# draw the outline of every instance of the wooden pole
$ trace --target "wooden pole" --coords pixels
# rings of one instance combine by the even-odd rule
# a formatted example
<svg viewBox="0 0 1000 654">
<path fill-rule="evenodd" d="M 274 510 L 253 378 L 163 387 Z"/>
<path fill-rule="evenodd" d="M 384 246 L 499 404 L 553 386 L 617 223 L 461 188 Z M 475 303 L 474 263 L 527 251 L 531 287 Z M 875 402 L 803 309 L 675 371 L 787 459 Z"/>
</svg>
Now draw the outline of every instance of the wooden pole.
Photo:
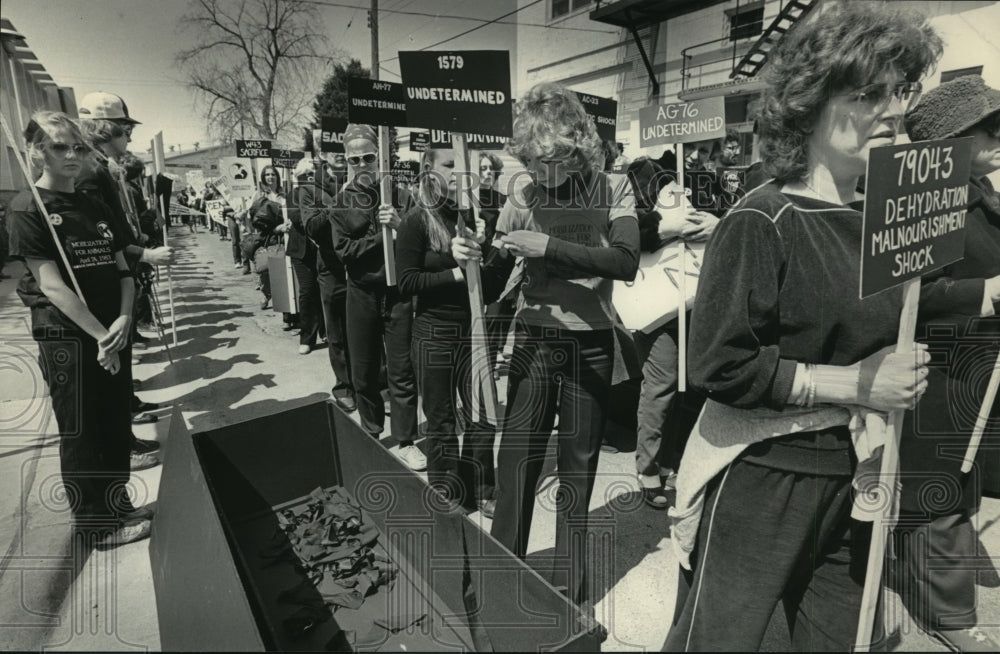
<svg viewBox="0 0 1000 654">
<path fill-rule="evenodd" d="M 905 410 L 900 410 L 889 413 L 887 438 L 883 448 L 879 478 L 877 506 L 880 510 L 873 523 L 871 542 L 854 651 L 859 652 L 871 651 L 875 615 L 882 584 L 883 567 L 888 536 L 895 523 L 896 515 L 895 508 L 899 482 L 899 445 Z M 919 277 L 903 284 L 904 303 L 899 324 L 896 352 L 909 352 L 913 349 L 919 300 L 920 282 Z"/>
<path fill-rule="evenodd" d="M 289 313 L 298 313 L 297 296 L 295 293 L 294 272 L 290 256 L 288 254 L 290 235 L 289 231 L 291 227 L 288 215 L 288 205 L 292 200 L 292 195 L 294 192 L 294 185 L 291 180 L 293 169 L 286 169 L 285 196 L 282 206 L 282 211 L 283 223 L 286 227 L 284 238 L 284 259 L 286 283 L 286 289 L 289 300 L 289 308 L 293 310 Z M 301 207 L 298 208 L 301 213 Z"/>
<path fill-rule="evenodd" d="M 499 425 L 498 396 L 493 376 L 485 325 L 485 310 L 480 265 L 469 261 L 464 269 L 469 292 L 471 316 L 471 359 L 472 417 L 474 421 L 480 420 L 480 405 L 484 406 L 487 421 L 494 425 Z M 479 218 L 478 184 L 473 184 L 466 195 L 466 181 L 475 177 L 469 175 L 470 169 L 469 152 L 465 134 L 451 133 L 455 164 L 454 172 L 457 182 L 459 211 L 471 208 L 477 225 Z M 460 216 L 456 224 L 457 234 L 474 237 L 465 226 Z"/>
<path fill-rule="evenodd" d="M 987 388 L 983 403 L 978 415 L 966 453 L 961 468 L 962 473 L 969 473 L 972 469 L 989 417 L 992 407 L 995 401 L 1000 383 L 1000 355 L 998 353 Z"/>
<path fill-rule="evenodd" d="M 677 386 L 678 392 L 686 392 L 687 353 L 686 296 L 686 244 L 682 237 L 677 244 L 678 252 L 678 291 L 679 299 L 677 320 L 678 324 L 678 379 Z M 677 154 L 678 182 L 681 191 L 680 200 L 683 206 L 686 197 L 685 192 L 684 151 L 683 144 L 676 144 Z"/>
<path fill-rule="evenodd" d="M 381 125 L 378 129 L 378 144 L 379 166 L 381 200 L 382 204 L 392 204 L 392 184 L 390 160 L 389 127 Z M 384 258 L 386 273 L 386 286 L 396 286 L 397 282 L 394 249 L 394 230 L 388 225 L 382 225 Z"/>
<path fill-rule="evenodd" d="M 171 264 L 166 264 L 167 274 L 168 300 L 171 315 L 171 323 L 172 343 L 176 348 L 178 344 L 177 331 L 177 316 L 173 296 L 172 273 Z M 165 168 L 163 160 L 163 147 L 162 132 L 158 132 L 153 140 L 154 168 L 157 176 L 163 174 Z M 169 205 L 167 200 L 159 195 L 159 204 L 163 221 L 163 245 L 168 247 L 167 217 Z M 156 187 L 154 178 L 153 192 L 156 196 Z"/>
</svg>

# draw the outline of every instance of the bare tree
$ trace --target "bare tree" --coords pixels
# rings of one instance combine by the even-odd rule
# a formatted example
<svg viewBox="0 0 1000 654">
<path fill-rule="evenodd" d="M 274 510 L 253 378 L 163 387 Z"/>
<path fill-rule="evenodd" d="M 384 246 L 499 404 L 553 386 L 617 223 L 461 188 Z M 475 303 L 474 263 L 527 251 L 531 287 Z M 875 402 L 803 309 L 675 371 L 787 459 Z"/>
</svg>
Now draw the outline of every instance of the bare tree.
<svg viewBox="0 0 1000 654">
<path fill-rule="evenodd" d="M 210 134 L 223 141 L 239 138 L 290 139 L 298 136 L 299 129 L 311 119 L 310 106 L 324 66 L 335 59 L 316 54 L 326 43 L 326 38 L 319 32 L 322 22 L 314 4 L 303 0 L 191 0 L 191 12 L 181 21 L 184 26 L 197 32 L 198 40 L 193 48 L 178 53 L 177 60 L 185 71 L 188 83 L 203 104 Z"/>
</svg>

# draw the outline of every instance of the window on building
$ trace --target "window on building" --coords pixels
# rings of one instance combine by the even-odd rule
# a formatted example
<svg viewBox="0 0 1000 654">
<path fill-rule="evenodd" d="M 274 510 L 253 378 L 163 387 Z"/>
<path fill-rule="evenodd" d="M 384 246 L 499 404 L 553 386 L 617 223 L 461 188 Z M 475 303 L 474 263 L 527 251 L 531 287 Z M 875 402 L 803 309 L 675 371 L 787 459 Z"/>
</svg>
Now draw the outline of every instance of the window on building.
<svg viewBox="0 0 1000 654">
<path fill-rule="evenodd" d="M 729 18 L 730 40 L 734 41 L 759 36 L 763 31 L 764 9 L 763 3 L 757 3 L 749 6 L 726 12 Z"/>
<path fill-rule="evenodd" d="M 553 19 L 559 18 L 584 8 L 593 3 L 593 0 L 551 0 L 551 5 L 550 18 Z"/>
<path fill-rule="evenodd" d="M 969 75 L 981 75 L 983 70 L 983 65 L 948 71 L 943 71 L 941 74 L 941 84 L 945 83 L 959 77 Z"/>
</svg>

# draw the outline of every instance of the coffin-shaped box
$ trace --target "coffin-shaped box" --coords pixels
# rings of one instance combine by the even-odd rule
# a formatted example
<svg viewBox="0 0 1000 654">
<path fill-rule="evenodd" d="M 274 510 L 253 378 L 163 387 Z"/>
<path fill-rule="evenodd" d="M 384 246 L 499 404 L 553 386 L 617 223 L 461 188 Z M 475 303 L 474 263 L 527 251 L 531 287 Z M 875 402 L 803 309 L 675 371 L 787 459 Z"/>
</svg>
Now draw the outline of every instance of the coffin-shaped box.
<svg viewBox="0 0 1000 654">
<path fill-rule="evenodd" d="M 400 651 L 599 651 L 603 631 L 593 620 L 463 514 L 445 508 L 422 479 L 410 471 L 331 402 L 319 402 L 285 412 L 191 435 L 178 411 L 174 413 L 165 455 L 150 549 L 162 648 L 169 651 L 361 650 Z M 281 601 L 281 593 L 304 581 L 303 572 L 289 562 L 269 566 L 260 555 L 277 530 L 275 509 L 301 502 L 314 488 L 346 487 L 380 531 L 379 548 L 400 568 L 395 584 L 368 598 L 361 610 L 342 609 L 301 634 L 289 630 L 287 621 L 301 607 Z M 370 625 L 376 620 L 407 623 L 415 616 L 425 616 L 419 623 L 396 634 Z"/>
</svg>

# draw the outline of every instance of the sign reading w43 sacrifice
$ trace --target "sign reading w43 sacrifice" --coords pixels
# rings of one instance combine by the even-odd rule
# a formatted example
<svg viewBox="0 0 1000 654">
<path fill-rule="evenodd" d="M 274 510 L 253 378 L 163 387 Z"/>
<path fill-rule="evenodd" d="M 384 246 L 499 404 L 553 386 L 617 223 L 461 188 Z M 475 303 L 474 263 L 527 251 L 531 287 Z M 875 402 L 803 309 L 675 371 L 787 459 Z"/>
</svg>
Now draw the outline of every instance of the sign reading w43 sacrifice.
<svg viewBox="0 0 1000 654">
<path fill-rule="evenodd" d="M 271 141 L 267 140 L 236 140 L 236 157 L 241 158 L 269 158 L 271 150 Z"/>
<path fill-rule="evenodd" d="M 971 138 L 959 138 L 875 148 L 870 153 L 866 178 L 860 294 L 864 298 L 941 268 L 962 258 L 964 254 L 966 218 L 971 161 Z"/>
<path fill-rule="evenodd" d="M 477 50 L 473 51 L 433 51 L 399 52 L 400 67 L 406 92 L 406 109 L 409 126 L 431 128 L 463 133 L 473 133 L 494 136 L 512 136 L 512 103 L 510 89 L 510 64 L 508 51 Z"/>
</svg>

